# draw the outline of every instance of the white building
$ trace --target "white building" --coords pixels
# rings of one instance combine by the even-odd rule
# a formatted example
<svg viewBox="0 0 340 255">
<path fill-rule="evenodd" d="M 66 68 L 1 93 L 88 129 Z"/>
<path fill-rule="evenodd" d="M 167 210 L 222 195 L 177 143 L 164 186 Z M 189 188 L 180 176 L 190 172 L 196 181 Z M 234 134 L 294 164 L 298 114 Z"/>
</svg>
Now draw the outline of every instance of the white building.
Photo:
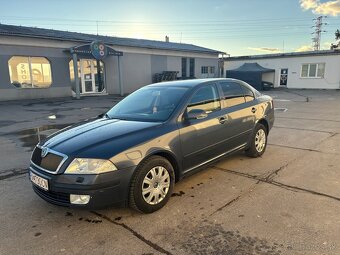
<svg viewBox="0 0 340 255">
<path fill-rule="evenodd" d="M 274 87 L 279 87 L 313 89 L 340 89 L 340 50 L 325 50 L 323 51 L 298 52 L 294 53 L 272 54 L 247 56 L 231 57 L 225 59 L 224 65 L 224 69 L 226 72 L 238 68 L 246 63 L 256 63 L 265 68 L 274 69 L 276 72 L 271 72 L 263 73 L 262 77 L 262 81 L 270 82 L 274 84 Z"/>
</svg>

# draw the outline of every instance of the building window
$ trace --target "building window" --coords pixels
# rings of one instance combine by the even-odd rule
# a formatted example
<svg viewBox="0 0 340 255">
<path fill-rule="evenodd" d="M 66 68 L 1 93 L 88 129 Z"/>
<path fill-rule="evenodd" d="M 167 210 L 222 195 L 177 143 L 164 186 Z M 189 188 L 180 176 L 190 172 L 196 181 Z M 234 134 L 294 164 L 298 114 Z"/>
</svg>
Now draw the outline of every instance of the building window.
<svg viewBox="0 0 340 255">
<path fill-rule="evenodd" d="M 201 73 L 204 74 L 208 74 L 208 66 L 202 66 L 201 69 Z"/>
<path fill-rule="evenodd" d="M 209 74 L 207 73 L 211 74 L 215 74 L 215 66 L 202 66 L 201 69 L 201 73 L 204 74 Z"/>
<path fill-rule="evenodd" d="M 182 77 L 185 78 L 187 77 L 187 60 L 186 58 L 182 58 L 181 64 L 183 65 L 181 66 L 182 72 Z"/>
<path fill-rule="evenodd" d="M 189 64 L 190 64 L 189 68 L 189 72 L 190 78 L 194 78 L 195 76 L 195 60 L 194 58 L 190 58 L 190 60 Z"/>
<path fill-rule="evenodd" d="M 313 64 L 303 64 L 301 70 L 301 78 L 322 78 L 324 77 L 325 69 L 325 63 L 317 63 Z"/>
<path fill-rule="evenodd" d="M 8 62 L 9 72 L 10 76 L 11 84 L 18 88 L 47 88 L 51 86 L 52 82 L 51 66 L 49 60 L 43 57 L 33 57 L 15 56 L 10 58 Z"/>
</svg>

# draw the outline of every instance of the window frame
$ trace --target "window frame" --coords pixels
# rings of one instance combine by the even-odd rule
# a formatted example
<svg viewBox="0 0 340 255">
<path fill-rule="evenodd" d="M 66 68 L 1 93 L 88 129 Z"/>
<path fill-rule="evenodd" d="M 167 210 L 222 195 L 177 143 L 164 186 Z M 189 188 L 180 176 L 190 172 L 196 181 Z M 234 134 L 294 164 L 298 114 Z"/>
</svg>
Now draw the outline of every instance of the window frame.
<svg viewBox="0 0 340 255">
<path fill-rule="evenodd" d="M 11 86 L 15 87 L 17 89 L 48 89 L 53 85 L 54 81 L 52 67 L 52 63 L 50 59 L 48 57 L 44 56 L 40 56 L 22 55 L 11 55 L 7 62 L 8 69 L 8 73 L 10 81 Z M 30 77 L 31 87 L 17 87 L 14 85 L 13 84 L 11 75 L 12 73 L 12 71 L 10 71 L 10 59 L 17 57 L 27 58 L 28 60 L 27 65 L 28 63 L 29 73 Z M 34 87 L 33 79 L 32 64 L 32 58 L 42 58 L 47 60 L 50 68 L 50 78 L 51 80 L 47 87 Z"/>
<path fill-rule="evenodd" d="M 245 103 L 251 102 L 255 100 L 256 98 L 256 96 L 253 90 L 244 84 L 240 83 L 239 83 L 242 89 L 244 98 L 245 99 Z M 253 100 L 249 101 L 247 101 L 245 91 L 246 89 L 250 91 L 251 92 L 253 96 Z"/>
<path fill-rule="evenodd" d="M 301 64 L 300 73 L 300 79 L 324 79 L 325 76 L 326 64 L 325 62 L 320 62 L 318 63 L 303 63 Z M 315 76 L 310 76 L 310 66 L 312 65 L 316 65 L 316 71 Z M 303 66 L 307 66 L 306 65 L 308 66 L 307 71 L 307 76 L 302 76 Z M 319 65 L 323 65 L 324 66 L 323 71 L 323 75 L 321 76 L 319 76 Z"/>
<path fill-rule="evenodd" d="M 209 74 L 215 74 L 216 68 L 215 66 L 209 66 Z"/>
</svg>

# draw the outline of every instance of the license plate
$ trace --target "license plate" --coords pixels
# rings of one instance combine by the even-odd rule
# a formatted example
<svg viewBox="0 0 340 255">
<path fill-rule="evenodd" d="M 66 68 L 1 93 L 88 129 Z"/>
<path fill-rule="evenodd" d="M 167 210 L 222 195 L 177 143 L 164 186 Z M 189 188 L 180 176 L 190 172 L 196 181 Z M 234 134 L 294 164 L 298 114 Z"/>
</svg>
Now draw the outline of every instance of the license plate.
<svg viewBox="0 0 340 255">
<path fill-rule="evenodd" d="M 32 172 L 30 172 L 30 179 L 32 182 L 33 183 L 37 186 L 47 191 L 48 191 L 49 187 L 48 184 L 48 180 L 45 179 L 37 175 Z"/>
</svg>

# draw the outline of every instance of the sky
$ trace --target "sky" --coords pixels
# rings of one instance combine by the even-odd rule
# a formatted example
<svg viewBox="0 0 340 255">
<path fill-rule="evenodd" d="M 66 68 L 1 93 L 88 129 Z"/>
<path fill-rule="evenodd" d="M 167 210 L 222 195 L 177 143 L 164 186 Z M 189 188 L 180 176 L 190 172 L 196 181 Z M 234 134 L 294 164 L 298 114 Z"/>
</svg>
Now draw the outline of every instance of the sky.
<svg viewBox="0 0 340 255">
<path fill-rule="evenodd" d="M 330 44 L 335 41 L 334 31 L 340 28 L 340 0 L 203 0 L 110 0 L 102 0 L 98 1 L 88 0 L 0 0 L 0 23 L 48 28 L 78 32 L 124 37 L 157 40 L 165 40 L 165 36 L 169 36 L 171 42 L 189 43 L 221 51 L 234 56 L 311 50 L 314 20 L 319 16 L 325 16 L 322 36 L 321 49 L 329 49 Z"/>
</svg>

